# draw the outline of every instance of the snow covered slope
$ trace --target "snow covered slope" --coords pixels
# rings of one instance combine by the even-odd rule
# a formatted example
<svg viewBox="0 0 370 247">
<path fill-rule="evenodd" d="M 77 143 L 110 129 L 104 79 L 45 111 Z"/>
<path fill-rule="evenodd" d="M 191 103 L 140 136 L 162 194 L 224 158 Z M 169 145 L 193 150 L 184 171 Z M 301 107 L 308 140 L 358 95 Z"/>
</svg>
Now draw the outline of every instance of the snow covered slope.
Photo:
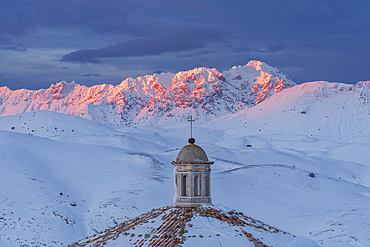
<svg viewBox="0 0 370 247">
<path fill-rule="evenodd" d="M 222 73 L 216 70 L 202 67 L 187 71 L 182 71 L 175 74 L 167 73 L 148 75 L 134 79 L 128 78 L 116 86 L 103 84 L 90 87 L 79 85 L 74 82 L 68 83 L 63 81 L 56 84 L 47 89 L 33 90 L 22 89 L 13 91 L 5 87 L 0 87 L 0 116 L 13 115 L 26 112 L 44 110 L 79 116 L 100 123 L 116 125 L 127 125 L 156 124 L 160 122 L 175 122 L 182 121 L 191 114 L 198 120 L 207 121 L 230 113 L 234 113 L 261 102 L 275 93 L 296 85 L 290 79 L 278 70 L 258 61 L 251 61 L 247 65 L 236 67 Z"/>
<path fill-rule="evenodd" d="M 153 189 L 169 180 L 166 173 L 161 173 L 164 165 L 149 155 L 124 149 L 97 145 L 77 144 L 53 141 L 33 136 L 4 131 L 0 131 L 0 165 L 1 169 L 0 246 L 64 246 L 93 232 L 97 229 L 103 229 L 108 225 L 112 226 L 117 222 L 122 222 L 125 218 L 138 212 L 138 205 L 154 205 L 146 198 L 154 196 L 159 200 L 163 197 L 162 192 Z M 142 197 L 138 194 L 147 196 Z"/>
<path fill-rule="evenodd" d="M 149 126 L 133 127 L 114 127 L 104 126 L 73 116 L 44 111 L 28 113 L 0 118 L 0 152 L 0 246 L 13 247 L 24 245 L 33 246 L 65 246 L 158 208 L 171 204 L 173 199 L 173 168 L 171 164 L 189 136 L 189 127 L 172 124 L 164 127 Z M 262 113 L 277 105 L 268 102 L 276 102 L 275 97 L 279 95 L 292 99 L 285 94 L 289 89 L 236 116 L 229 116 L 201 125 L 196 122 L 193 132 L 198 144 L 204 148 L 210 160 L 215 161 L 212 172 L 212 199 L 217 208 L 232 208 L 248 216 L 295 235 L 306 237 L 326 247 L 369 246 L 370 229 L 370 166 L 369 162 L 370 144 L 367 123 L 357 125 L 355 138 L 350 139 L 350 131 L 344 137 L 337 130 L 328 134 L 324 131 L 312 136 L 310 131 L 318 121 L 319 100 L 331 107 L 330 101 L 347 93 L 367 97 L 367 87 L 365 82 L 350 89 L 337 83 L 337 92 L 313 101 L 303 115 L 297 107 L 297 112 L 290 111 L 290 103 L 270 118 Z M 304 117 L 312 114 L 312 118 L 305 118 L 306 124 L 299 125 L 286 121 L 287 117 Z M 314 84 L 317 88 L 310 91 L 315 95 L 319 92 L 327 92 L 325 85 L 334 85 L 322 82 Z M 357 114 L 367 108 L 352 108 L 353 120 L 361 120 L 362 114 Z M 337 110 L 331 117 L 341 119 L 342 111 Z M 251 116 L 261 111 L 261 118 Z M 249 116 L 246 128 L 244 118 Z M 308 176 L 313 171 L 314 177 Z M 317 104 L 317 109 L 311 106 Z"/>
<path fill-rule="evenodd" d="M 227 124 L 235 128 L 243 128 L 243 134 L 255 133 L 264 134 L 276 133 L 283 134 L 300 134 L 316 138 L 322 138 L 334 140 L 342 140 L 347 141 L 357 138 L 370 136 L 370 128 L 366 128 L 366 123 L 370 123 L 370 81 L 361 81 L 354 85 L 339 83 L 334 83 L 319 81 L 301 84 L 274 95 L 272 97 L 258 105 L 234 115 L 225 116 L 215 120 L 207 125 L 213 128 L 219 128 L 224 129 L 223 125 Z"/>
<path fill-rule="evenodd" d="M 13 116 L 5 116 L 0 118 L 0 130 L 4 130 L 42 137 L 54 140 L 69 142 L 69 141 L 74 142 L 118 147 L 131 150 L 133 148 L 139 147 L 143 151 L 163 151 L 165 148 L 161 145 L 156 144 L 149 140 L 147 135 L 145 140 L 144 140 L 135 136 L 130 136 L 124 135 L 108 126 L 95 123 L 80 117 L 63 114 L 47 111 L 35 111 Z"/>
</svg>

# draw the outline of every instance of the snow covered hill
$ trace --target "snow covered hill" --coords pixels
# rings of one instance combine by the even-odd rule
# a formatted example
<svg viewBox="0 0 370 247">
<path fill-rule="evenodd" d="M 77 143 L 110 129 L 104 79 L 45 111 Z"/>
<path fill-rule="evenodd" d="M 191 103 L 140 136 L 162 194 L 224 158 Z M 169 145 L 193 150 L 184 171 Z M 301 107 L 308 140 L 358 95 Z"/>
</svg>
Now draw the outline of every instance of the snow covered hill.
<svg viewBox="0 0 370 247">
<path fill-rule="evenodd" d="M 0 136 L 0 168 L 2 172 L 0 182 L 0 246 L 13 247 L 24 245 L 33 246 L 66 246 L 156 208 L 172 205 L 173 196 L 173 168 L 171 164 L 189 136 L 189 127 L 180 125 L 127 127 L 110 127 L 94 123 L 78 117 L 45 111 L 41 111 L 0 118 Z M 249 119 L 246 127 L 238 126 L 238 117 L 244 119 L 253 108 L 231 121 L 231 116 L 201 125 L 196 122 L 193 132 L 198 144 L 203 147 L 214 164 L 212 172 L 212 198 L 216 206 L 234 209 L 248 216 L 293 234 L 314 240 L 321 246 L 368 246 L 370 230 L 370 166 L 369 162 L 370 142 L 366 124 L 362 124 L 359 136 L 348 141 L 335 132 L 323 136 L 282 131 L 280 127 L 286 123 L 286 116 L 279 114 L 273 116 L 275 129 L 271 128 L 268 133 L 247 126 L 259 126 L 261 120 L 257 118 Z M 267 107 L 267 102 L 274 101 L 274 97 L 256 106 Z M 307 109 L 306 114 L 296 113 L 299 117 L 313 113 Z M 357 84 L 350 92 L 362 89 Z M 300 131 L 309 128 L 308 124 L 302 126 Z M 308 176 L 312 171 L 316 177 Z"/>
<path fill-rule="evenodd" d="M 258 105 L 235 114 L 222 117 L 211 122 L 207 126 L 214 128 L 224 128 L 223 125 L 227 124 L 235 128 L 242 128 L 244 134 L 254 133 L 267 134 L 271 133 L 290 134 L 300 134 L 316 138 L 322 138 L 342 141 L 348 141 L 357 138 L 365 138 L 370 136 L 370 128 L 364 128 L 370 121 L 370 81 L 361 81 L 354 85 L 348 84 L 319 81 L 301 84 L 274 95 L 272 97 Z"/>
<path fill-rule="evenodd" d="M 47 89 L 33 90 L 22 89 L 13 91 L 5 87 L 0 88 L 0 116 L 13 115 L 26 112 L 44 110 L 79 116 L 100 123 L 116 125 L 127 125 L 156 124 L 160 122 L 178 122 L 192 114 L 198 120 L 207 121 L 230 113 L 234 113 L 261 102 L 275 93 L 296 85 L 290 79 L 278 70 L 258 61 L 251 61 L 244 66 L 235 67 L 222 73 L 216 70 L 202 67 L 187 71 L 181 71 L 176 74 L 166 73 L 149 75 L 135 79 L 129 78 L 116 86 L 103 84 L 90 87 L 79 85 L 73 82 L 69 83 L 63 81 L 56 84 Z"/>
</svg>

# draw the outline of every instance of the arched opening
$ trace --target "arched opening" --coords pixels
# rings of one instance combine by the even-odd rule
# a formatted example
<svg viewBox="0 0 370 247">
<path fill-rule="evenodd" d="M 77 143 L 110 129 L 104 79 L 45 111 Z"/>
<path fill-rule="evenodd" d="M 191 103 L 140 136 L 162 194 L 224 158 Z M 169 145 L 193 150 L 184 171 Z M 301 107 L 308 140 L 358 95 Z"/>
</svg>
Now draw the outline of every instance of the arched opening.
<svg viewBox="0 0 370 247">
<path fill-rule="evenodd" d="M 199 175 L 195 175 L 194 180 L 194 196 L 200 196 L 200 177 Z"/>
<path fill-rule="evenodd" d="M 179 187 L 178 182 L 178 175 L 175 175 L 175 195 L 178 195 L 179 191 L 178 185 Z"/>
<path fill-rule="evenodd" d="M 206 174 L 205 177 L 205 196 L 210 196 L 210 178 L 208 174 Z"/>
<path fill-rule="evenodd" d="M 181 179 L 182 179 L 181 184 L 181 196 L 187 196 L 187 176 L 185 175 L 183 175 Z"/>
</svg>

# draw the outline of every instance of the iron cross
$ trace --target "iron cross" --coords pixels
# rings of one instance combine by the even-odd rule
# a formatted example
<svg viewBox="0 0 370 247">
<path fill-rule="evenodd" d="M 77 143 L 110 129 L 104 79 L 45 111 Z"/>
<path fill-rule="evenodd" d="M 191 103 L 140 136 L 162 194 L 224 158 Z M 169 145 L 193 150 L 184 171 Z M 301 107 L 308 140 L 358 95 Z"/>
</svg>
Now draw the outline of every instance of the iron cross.
<svg viewBox="0 0 370 247">
<path fill-rule="evenodd" d="M 191 128 L 191 139 L 192 137 L 192 122 L 196 121 L 192 119 L 192 116 L 189 117 L 191 118 L 187 120 L 190 122 Z"/>
</svg>

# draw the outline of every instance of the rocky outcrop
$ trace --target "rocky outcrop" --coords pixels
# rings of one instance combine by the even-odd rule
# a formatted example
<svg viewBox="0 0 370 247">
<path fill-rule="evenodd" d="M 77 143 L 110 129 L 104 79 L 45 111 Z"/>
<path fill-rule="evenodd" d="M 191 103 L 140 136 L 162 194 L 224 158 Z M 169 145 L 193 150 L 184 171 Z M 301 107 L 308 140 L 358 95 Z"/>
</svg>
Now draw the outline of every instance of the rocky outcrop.
<svg viewBox="0 0 370 247">
<path fill-rule="evenodd" d="M 73 82 L 68 83 L 64 81 L 51 85 L 49 89 L 31 90 L 22 89 L 13 91 L 5 87 L 0 88 L 0 116 L 13 115 L 27 112 L 44 110 L 80 116 L 99 123 L 118 125 L 129 125 L 158 124 L 166 122 L 177 122 L 185 119 L 190 115 L 201 121 L 208 121 L 227 114 L 234 113 L 262 102 L 273 94 L 295 85 L 290 79 L 278 70 L 258 61 L 251 61 L 243 66 L 234 67 L 222 73 L 216 70 L 202 67 L 187 71 L 182 71 L 175 74 L 167 73 L 148 75 L 134 79 L 128 78 L 116 86 L 103 84 L 89 87 L 77 84 Z"/>
</svg>

